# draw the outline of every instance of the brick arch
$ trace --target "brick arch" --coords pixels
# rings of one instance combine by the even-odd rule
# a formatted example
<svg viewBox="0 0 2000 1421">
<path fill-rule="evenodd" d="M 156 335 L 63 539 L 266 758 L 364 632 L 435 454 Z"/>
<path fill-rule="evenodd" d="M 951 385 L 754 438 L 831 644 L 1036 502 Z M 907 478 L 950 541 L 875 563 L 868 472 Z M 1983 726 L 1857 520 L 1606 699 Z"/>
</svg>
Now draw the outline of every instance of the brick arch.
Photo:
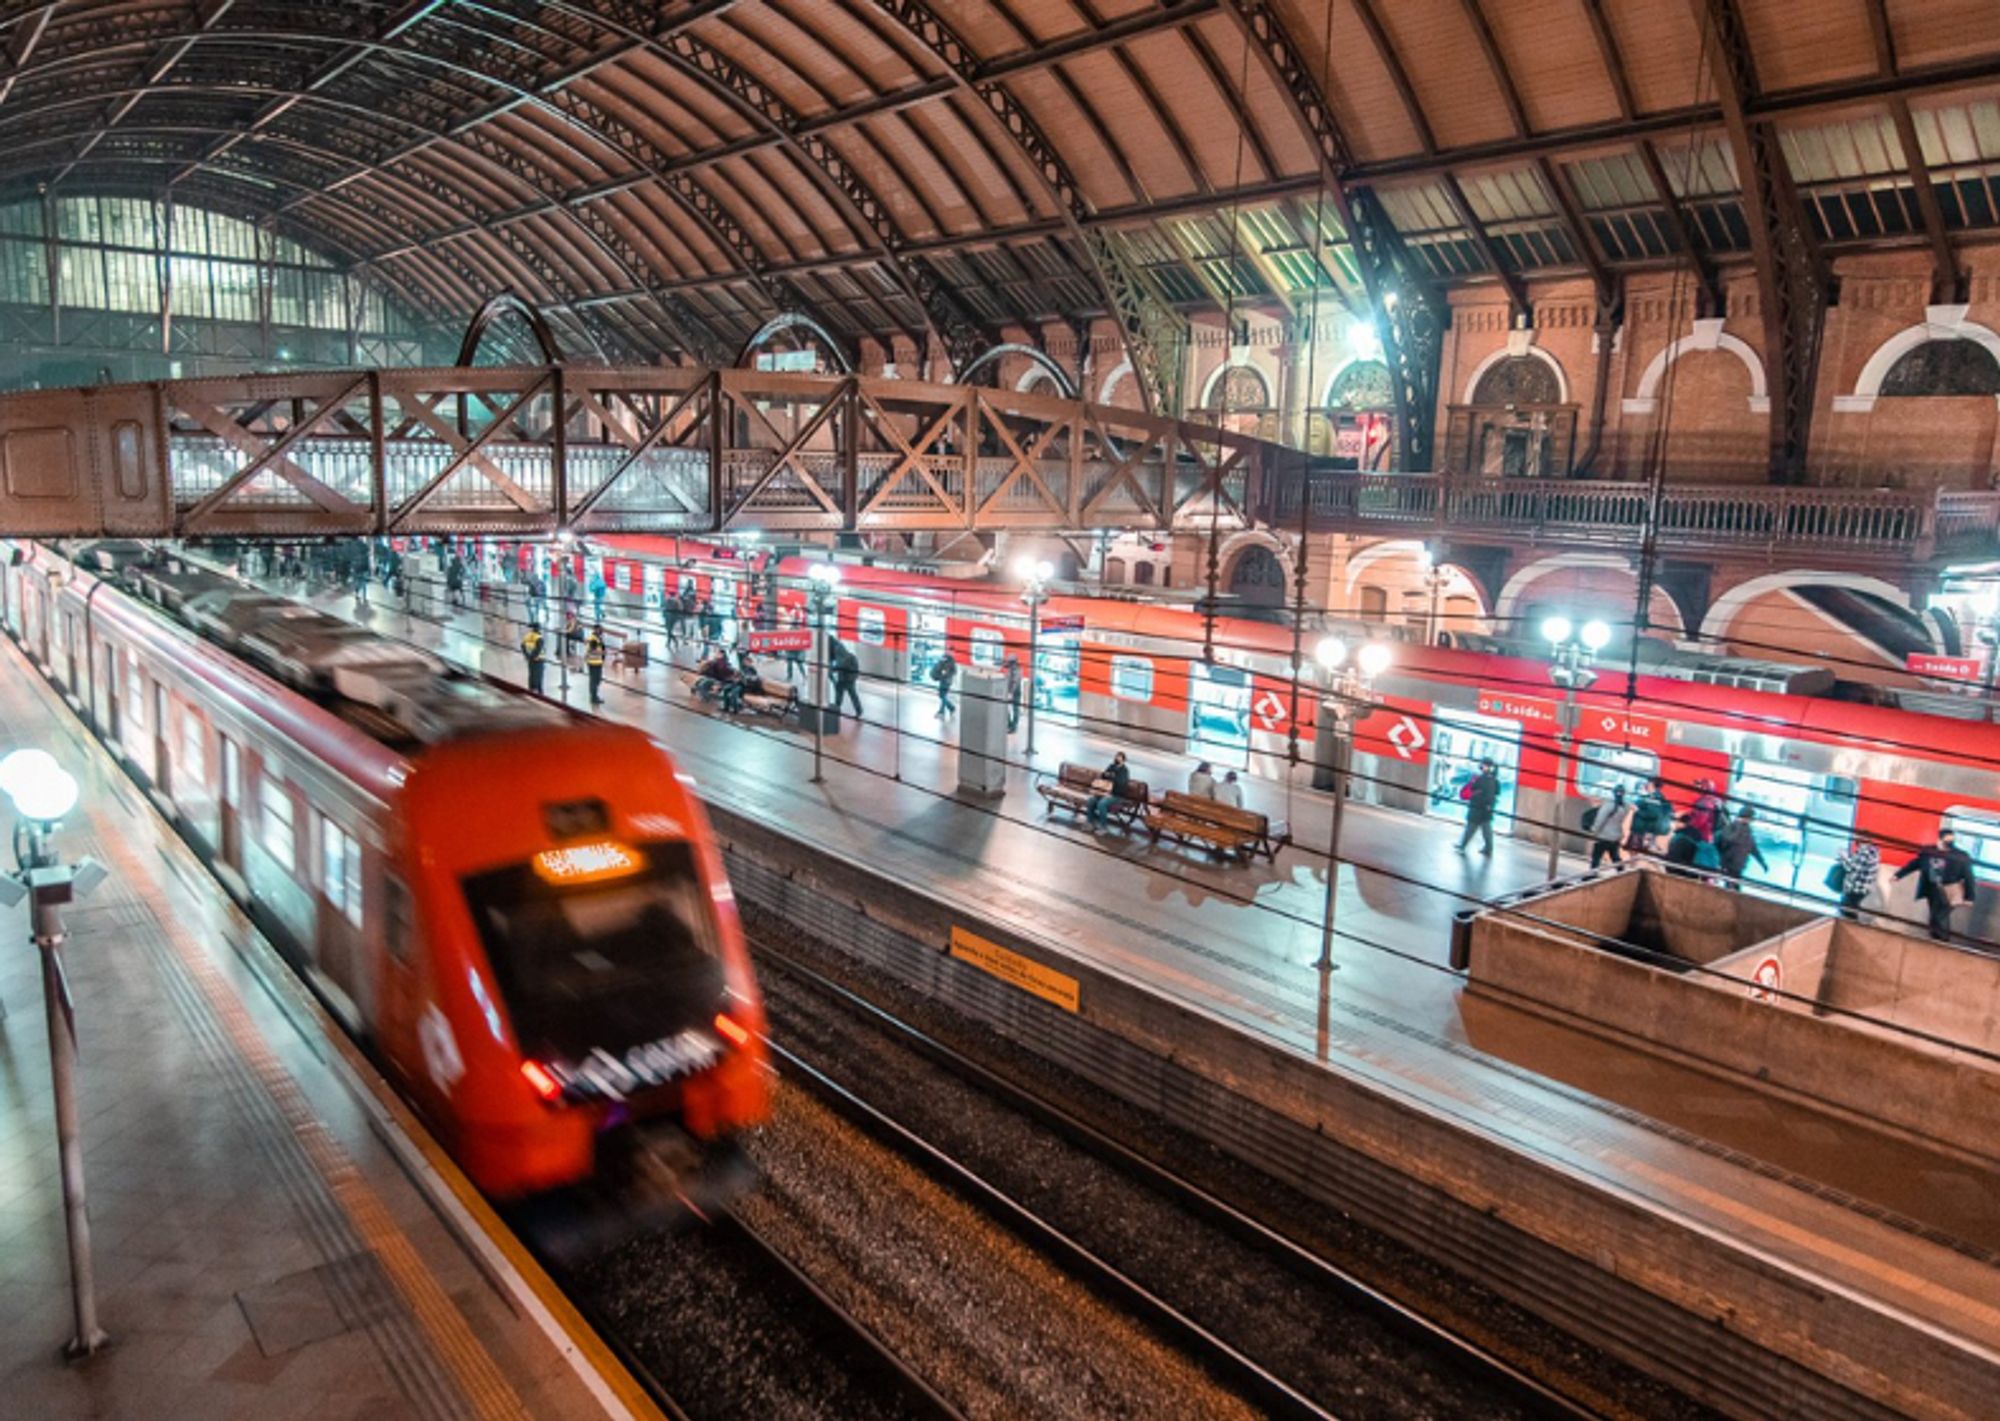
<svg viewBox="0 0 2000 1421">
<path fill-rule="evenodd" d="M 1932 307 L 1925 322 L 1911 326 L 1893 335 L 1873 352 L 1863 366 L 1852 393 L 1834 398 L 1834 410 L 1841 413 L 1867 413 L 1873 409 L 1889 372 L 1901 358 L 1924 344 L 1941 340 L 1967 340 L 1983 346 L 2000 362 L 2000 333 L 1984 325 L 1965 319 L 1964 307 Z"/>
<path fill-rule="evenodd" d="M 1762 575 L 1746 579 L 1715 600 L 1701 624 L 1701 637 L 1704 643 L 1727 642 L 1730 628 L 1741 613 L 1759 598 L 1770 592 L 1815 585 L 1843 587 L 1881 597 L 1908 610 L 1917 611 L 1908 592 L 1882 579 L 1849 572 L 1793 570 Z"/>
<path fill-rule="evenodd" d="M 1609 573 L 1630 584 L 1636 597 L 1637 575 L 1628 558 L 1608 553 L 1572 552 L 1541 558 L 1522 566 L 1510 575 L 1494 600 L 1493 614 L 1496 636 L 1523 634 L 1514 624 L 1532 588 L 1563 572 Z M 1649 620 L 1653 626 L 1685 637 L 1688 633 L 1686 613 L 1665 588 L 1654 584 Z M 1617 620 L 1629 620 L 1629 599 Z M 1670 623 L 1660 618 L 1663 611 L 1671 615 Z M 1529 627 L 1524 634 L 1531 637 L 1535 632 Z"/>
<path fill-rule="evenodd" d="M 1470 405 L 1476 403 L 1475 397 L 1480 383 L 1491 370 L 1506 360 L 1518 358 L 1534 358 L 1547 365 L 1553 372 L 1556 378 L 1560 404 L 1570 404 L 1570 388 L 1566 372 L 1560 362 L 1549 352 L 1537 345 L 1530 344 L 1517 351 L 1506 344 L 1489 353 L 1472 372 L 1466 384 L 1462 403 Z"/>
<path fill-rule="evenodd" d="M 1702 318 L 1694 321 L 1692 332 L 1673 341 L 1655 355 L 1642 374 L 1636 396 L 1622 401 L 1622 412 L 1629 414 L 1653 414 L 1657 408 L 1659 391 L 1668 367 L 1687 354 L 1699 351 L 1721 351 L 1733 356 L 1748 369 L 1751 380 L 1749 410 L 1753 413 L 1768 413 L 1770 406 L 1767 381 L 1763 363 L 1755 350 L 1740 338 L 1726 333 L 1722 318 Z"/>
</svg>

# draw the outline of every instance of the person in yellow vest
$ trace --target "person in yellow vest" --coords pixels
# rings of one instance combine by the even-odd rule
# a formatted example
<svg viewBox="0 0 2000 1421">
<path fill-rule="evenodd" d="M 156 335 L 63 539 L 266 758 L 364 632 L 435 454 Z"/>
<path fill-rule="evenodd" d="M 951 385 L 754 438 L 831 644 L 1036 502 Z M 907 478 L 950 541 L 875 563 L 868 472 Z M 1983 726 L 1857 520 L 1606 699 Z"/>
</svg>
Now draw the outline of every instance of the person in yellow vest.
<svg viewBox="0 0 2000 1421">
<path fill-rule="evenodd" d="M 522 640 L 522 650 L 527 662 L 529 690 L 533 693 L 542 694 L 545 663 L 544 636 L 538 627 L 531 624 Z"/>
<path fill-rule="evenodd" d="M 602 705 L 601 686 L 604 672 L 606 645 L 601 624 L 593 624 L 587 640 L 585 658 L 589 688 L 589 703 L 593 706 Z"/>
</svg>

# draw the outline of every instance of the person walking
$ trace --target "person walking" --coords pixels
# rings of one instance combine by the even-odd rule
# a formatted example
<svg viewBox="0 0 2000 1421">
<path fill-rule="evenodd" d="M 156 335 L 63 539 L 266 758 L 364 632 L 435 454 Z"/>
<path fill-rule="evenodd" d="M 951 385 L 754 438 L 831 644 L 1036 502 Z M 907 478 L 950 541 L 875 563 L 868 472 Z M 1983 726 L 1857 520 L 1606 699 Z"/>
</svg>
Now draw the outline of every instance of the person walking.
<svg viewBox="0 0 2000 1421">
<path fill-rule="evenodd" d="M 547 598 L 547 585 L 540 571 L 530 571 L 527 580 L 527 611 L 530 622 L 539 627 L 543 619 Z"/>
<path fill-rule="evenodd" d="M 829 669 L 834 690 L 833 708 L 837 714 L 846 702 L 851 702 L 857 721 L 863 716 L 863 708 L 858 696 L 859 663 L 855 653 L 836 636 L 829 641 Z"/>
<path fill-rule="evenodd" d="M 1610 798 L 1598 802 L 1589 813 L 1593 816 L 1586 826 L 1592 836 L 1589 866 L 1594 870 L 1607 859 L 1615 866 L 1623 861 L 1622 846 L 1635 813 L 1633 807 L 1627 803 L 1624 785 L 1614 786 Z"/>
<path fill-rule="evenodd" d="M 796 633 L 806 630 L 806 613 L 802 607 L 795 605 L 780 606 L 778 617 L 781 630 Z M 787 647 L 783 653 L 787 682 L 804 679 L 806 669 L 805 650 L 797 647 Z"/>
<path fill-rule="evenodd" d="M 545 665 L 545 638 L 539 627 L 531 624 L 524 635 L 521 645 L 527 665 L 529 691 L 535 694 L 542 694 Z"/>
<path fill-rule="evenodd" d="M 1007 728 L 1010 735 L 1017 729 L 1021 715 L 1024 678 L 1023 668 L 1017 655 L 1009 653 L 1004 662 L 1005 688 L 1008 709 L 1007 716 Z"/>
<path fill-rule="evenodd" d="M 593 624 L 601 624 L 604 618 L 604 608 L 609 589 L 601 569 L 592 571 L 588 585 L 588 592 L 593 605 Z"/>
<path fill-rule="evenodd" d="M 958 665 L 950 649 L 945 649 L 933 664 L 930 677 L 936 685 L 939 703 L 936 716 L 940 719 L 955 713 L 956 707 L 951 698 L 951 691 L 957 676 Z"/>
<path fill-rule="evenodd" d="M 1838 891 L 1841 917 L 1851 920 L 1858 919 L 1860 904 L 1876 889 L 1880 858 L 1880 851 L 1873 843 L 1856 840 L 1834 866 L 1828 877 L 1828 886 Z"/>
<path fill-rule="evenodd" d="M 1188 792 L 1190 796 L 1214 799 L 1217 785 L 1211 762 L 1204 761 L 1199 763 L 1191 775 L 1188 784 Z"/>
<path fill-rule="evenodd" d="M 698 618 L 703 642 L 702 653 L 704 657 L 720 647 L 721 637 L 721 617 L 716 611 L 711 597 L 701 597 L 698 606 Z"/>
<path fill-rule="evenodd" d="M 1917 891 L 1928 909 L 1930 937 L 1940 942 L 1951 938 L 1951 913 L 1957 907 L 1970 905 L 1977 895 L 1971 857 L 1956 845 L 1954 831 L 1946 829 L 1940 832 L 1934 844 L 1920 851 L 1895 874 L 1897 880 L 1917 874 Z"/>
<path fill-rule="evenodd" d="M 1130 781 L 1130 772 L 1124 752 L 1120 751 L 1092 784 L 1093 795 L 1088 804 L 1087 814 L 1093 829 L 1098 831 L 1109 829 L 1109 811 L 1125 794 Z"/>
<path fill-rule="evenodd" d="M 588 680 L 589 704 L 594 707 L 604 704 L 601 692 L 605 664 L 606 644 L 601 623 L 592 625 L 585 646 L 585 662 Z"/>
<path fill-rule="evenodd" d="M 464 608 L 465 566 L 463 560 L 457 554 L 453 554 L 447 566 L 446 577 L 449 602 L 455 608 Z"/>
<path fill-rule="evenodd" d="M 1461 797 L 1467 806 L 1467 820 L 1456 851 L 1465 852 L 1476 832 L 1483 837 L 1483 854 L 1490 856 L 1493 851 L 1493 837 L 1492 822 L 1501 790 L 1501 783 L 1495 760 L 1482 757 L 1479 772 L 1461 789 Z"/>
<path fill-rule="evenodd" d="M 1753 826 L 1755 815 L 1753 806 L 1745 805 L 1718 830 L 1714 842 L 1721 870 L 1726 876 L 1726 887 L 1740 891 L 1744 874 L 1752 857 L 1768 873 L 1769 865 L 1755 837 Z"/>
<path fill-rule="evenodd" d="M 1683 814 L 1676 821 L 1663 855 L 1669 872 L 1684 877 L 1696 877 L 1704 850 L 1712 858 L 1714 847 L 1701 837 L 1687 815 Z"/>
<path fill-rule="evenodd" d="M 1702 841 L 1712 843 L 1723 822 L 1723 805 L 1713 781 L 1706 778 L 1696 780 L 1696 799 L 1687 816 L 1689 826 Z"/>
<path fill-rule="evenodd" d="M 661 598 L 661 609 L 667 649 L 670 660 L 677 645 L 682 617 L 682 609 L 677 593 L 668 593 Z"/>
<path fill-rule="evenodd" d="M 1243 790 L 1236 771 L 1230 769 L 1221 782 L 1215 786 L 1211 796 L 1217 803 L 1236 808 L 1242 808 L 1244 803 Z"/>
<path fill-rule="evenodd" d="M 1672 804 L 1666 794 L 1664 780 L 1655 776 L 1634 805 L 1625 847 L 1633 853 L 1659 853 L 1661 837 L 1670 834 L 1674 828 L 1675 817 Z"/>
</svg>

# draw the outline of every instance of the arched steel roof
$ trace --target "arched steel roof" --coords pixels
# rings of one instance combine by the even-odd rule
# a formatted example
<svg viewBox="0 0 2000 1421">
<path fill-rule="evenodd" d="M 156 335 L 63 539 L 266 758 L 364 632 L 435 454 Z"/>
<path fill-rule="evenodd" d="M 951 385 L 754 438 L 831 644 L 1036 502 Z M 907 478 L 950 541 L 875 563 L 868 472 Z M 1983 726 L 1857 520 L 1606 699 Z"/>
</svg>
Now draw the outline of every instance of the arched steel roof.
<svg viewBox="0 0 2000 1421">
<path fill-rule="evenodd" d="M 1523 277 L 1544 270 L 1588 271 L 1608 299 L 1622 268 L 1681 264 L 1714 293 L 1714 264 L 1749 257 L 1789 219 L 1810 248 L 1906 243 L 1931 250 L 1943 288 L 1958 274 L 1957 245 L 2000 224 L 2000 33 L 1985 0 L 1080 0 L 61 0 L 8 6 L 0 22 L 0 191 L 163 192 L 258 220 L 370 268 L 419 305 L 461 318 L 509 289 L 609 348 L 721 362 L 775 314 L 808 314 L 844 341 L 936 338 L 959 365 L 990 344 L 1103 314 L 1117 319 L 1140 368 L 1194 311 L 1232 305 L 1288 311 L 1328 293 L 1358 303 L 1386 280 L 1498 280 L 1521 305 Z"/>
</svg>

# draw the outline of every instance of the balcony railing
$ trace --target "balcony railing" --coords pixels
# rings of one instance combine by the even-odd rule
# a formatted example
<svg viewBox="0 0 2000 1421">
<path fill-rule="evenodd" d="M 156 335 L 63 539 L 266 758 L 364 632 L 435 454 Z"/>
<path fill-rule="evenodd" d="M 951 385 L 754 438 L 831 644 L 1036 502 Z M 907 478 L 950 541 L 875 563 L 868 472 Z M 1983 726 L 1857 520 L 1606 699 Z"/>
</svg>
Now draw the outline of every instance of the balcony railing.
<svg viewBox="0 0 2000 1421">
<path fill-rule="evenodd" d="M 1511 541 L 1639 547 L 1646 537 L 1651 497 L 1646 485 L 1630 482 L 1512 479 L 1459 475 L 1412 475 L 1316 471 L 1278 481 L 1267 500 L 1263 518 L 1280 529 L 1299 526 L 1301 494 L 1307 498 L 1307 524 L 1312 530 L 1436 536 L 1500 537 Z M 2000 552 L 2000 492 L 1871 490 L 1833 488 L 1670 485 L 1659 496 L 1657 539 L 1660 546 L 1694 551 L 1832 549 L 1873 561 Z"/>
</svg>

